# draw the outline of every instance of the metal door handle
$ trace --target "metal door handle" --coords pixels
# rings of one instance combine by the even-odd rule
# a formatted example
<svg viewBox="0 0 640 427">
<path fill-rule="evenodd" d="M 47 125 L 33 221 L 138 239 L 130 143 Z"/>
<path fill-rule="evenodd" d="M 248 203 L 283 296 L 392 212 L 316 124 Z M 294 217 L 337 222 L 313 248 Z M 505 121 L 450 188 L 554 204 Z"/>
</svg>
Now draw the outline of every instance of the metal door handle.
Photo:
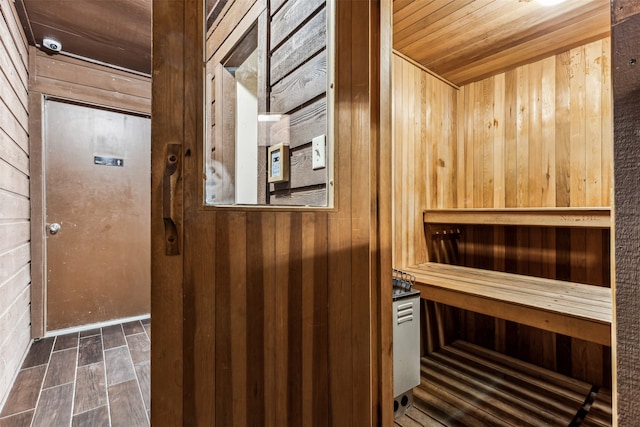
<svg viewBox="0 0 640 427">
<path fill-rule="evenodd" d="M 60 231 L 61 227 L 62 226 L 58 223 L 53 223 L 48 226 L 49 232 L 51 235 L 55 235 L 56 234 Z"/>
</svg>

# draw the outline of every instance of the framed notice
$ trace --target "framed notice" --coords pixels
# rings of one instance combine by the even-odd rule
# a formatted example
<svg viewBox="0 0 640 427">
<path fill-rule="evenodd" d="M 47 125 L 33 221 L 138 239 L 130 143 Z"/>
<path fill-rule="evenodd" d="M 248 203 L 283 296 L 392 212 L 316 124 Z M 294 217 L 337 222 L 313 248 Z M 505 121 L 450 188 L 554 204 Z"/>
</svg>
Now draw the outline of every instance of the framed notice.
<svg viewBox="0 0 640 427">
<path fill-rule="evenodd" d="M 268 148 L 268 183 L 274 183 L 285 182 L 289 180 L 289 147 L 281 143 Z"/>
</svg>

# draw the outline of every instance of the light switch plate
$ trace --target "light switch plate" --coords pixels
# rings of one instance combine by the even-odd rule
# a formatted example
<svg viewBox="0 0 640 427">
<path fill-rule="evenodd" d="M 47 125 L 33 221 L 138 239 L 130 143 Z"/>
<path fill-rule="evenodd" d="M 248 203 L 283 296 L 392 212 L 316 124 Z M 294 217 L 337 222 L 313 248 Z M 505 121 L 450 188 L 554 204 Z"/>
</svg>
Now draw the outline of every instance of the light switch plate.
<svg viewBox="0 0 640 427">
<path fill-rule="evenodd" d="M 312 139 L 312 167 L 314 170 L 324 168 L 326 167 L 326 144 L 325 135 L 321 135 Z"/>
</svg>

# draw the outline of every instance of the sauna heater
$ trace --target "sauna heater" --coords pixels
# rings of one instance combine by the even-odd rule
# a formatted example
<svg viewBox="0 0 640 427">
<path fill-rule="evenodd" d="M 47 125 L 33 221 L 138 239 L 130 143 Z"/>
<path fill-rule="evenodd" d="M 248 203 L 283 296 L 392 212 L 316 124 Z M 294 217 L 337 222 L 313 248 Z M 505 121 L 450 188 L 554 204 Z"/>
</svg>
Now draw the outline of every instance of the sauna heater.
<svg viewBox="0 0 640 427">
<path fill-rule="evenodd" d="M 420 384 L 420 292 L 414 289 L 415 278 L 398 270 L 393 270 L 393 356 L 394 394 L 394 414 L 396 418 L 403 415 L 413 402 L 413 388 Z"/>
</svg>

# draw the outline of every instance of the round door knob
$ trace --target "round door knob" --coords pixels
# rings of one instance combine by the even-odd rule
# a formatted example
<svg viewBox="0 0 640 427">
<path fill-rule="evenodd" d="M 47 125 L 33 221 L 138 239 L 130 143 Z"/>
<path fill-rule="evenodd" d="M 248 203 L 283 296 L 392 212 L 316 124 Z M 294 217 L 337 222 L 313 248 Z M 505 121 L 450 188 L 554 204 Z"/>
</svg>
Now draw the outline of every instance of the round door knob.
<svg viewBox="0 0 640 427">
<path fill-rule="evenodd" d="M 58 223 L 53 223 L 49 225 L 49 230 L 50 234 L 54 235 L 58 233 L 60 231 L 61 227 L 62 226 Z"/>
</svg>

